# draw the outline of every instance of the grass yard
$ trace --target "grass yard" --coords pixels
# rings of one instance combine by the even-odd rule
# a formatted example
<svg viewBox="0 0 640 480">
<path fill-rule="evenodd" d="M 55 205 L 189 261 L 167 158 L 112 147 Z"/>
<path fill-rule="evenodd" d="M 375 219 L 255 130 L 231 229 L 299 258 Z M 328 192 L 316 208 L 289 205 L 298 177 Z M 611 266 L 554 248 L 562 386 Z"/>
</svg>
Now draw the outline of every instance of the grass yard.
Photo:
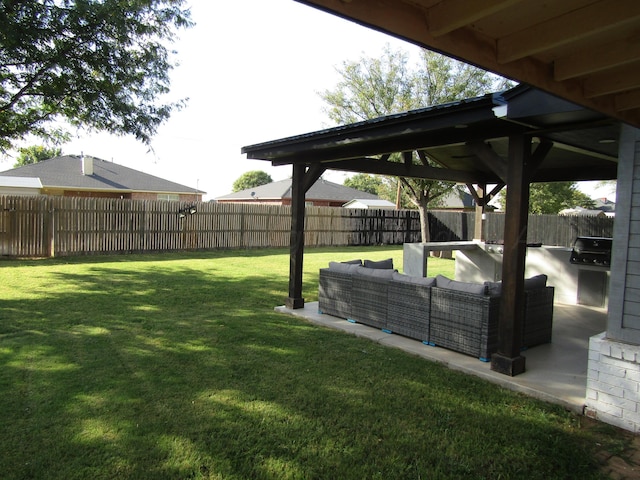
<svg viewBox="0 0 640 480">
<path fill-rule="evenodd" d="M 598 447 L 620 452 L 626 442 L 613 427 L 582 428 L 580 418 L 557 407 L 521 395 L 396 350 L 343 333 L 318 327 L 272 310 L 287 297 L 289 258 L 286 249 L 184 254 L 147 255 L 0 262 L 0 477 L 4 479 L 471 479 L 601 479 L 593 455 Z M 402 247 L 310 249 L 305 254 L 304 293 L 308 302 L 317 299 L 318 270 L 332 260 L 393 258 L 399 267 L 402 263 Z M 453 275 L 453 260 L 431 259 L 429 272 Z"/>
</svg>

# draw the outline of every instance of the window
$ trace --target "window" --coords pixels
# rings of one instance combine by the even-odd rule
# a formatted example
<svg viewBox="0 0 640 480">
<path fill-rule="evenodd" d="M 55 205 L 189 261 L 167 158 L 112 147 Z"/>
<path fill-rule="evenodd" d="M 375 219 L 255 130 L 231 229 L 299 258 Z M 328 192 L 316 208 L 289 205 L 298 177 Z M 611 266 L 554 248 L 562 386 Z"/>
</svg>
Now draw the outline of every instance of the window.
<svg viewBox="0 0 640 480">
<path fill-rule="evenodd" d="M 158 194 L 157 197 L 158 200 L 179 201 L 179 195 L 177 194 Z"/>
</svg>

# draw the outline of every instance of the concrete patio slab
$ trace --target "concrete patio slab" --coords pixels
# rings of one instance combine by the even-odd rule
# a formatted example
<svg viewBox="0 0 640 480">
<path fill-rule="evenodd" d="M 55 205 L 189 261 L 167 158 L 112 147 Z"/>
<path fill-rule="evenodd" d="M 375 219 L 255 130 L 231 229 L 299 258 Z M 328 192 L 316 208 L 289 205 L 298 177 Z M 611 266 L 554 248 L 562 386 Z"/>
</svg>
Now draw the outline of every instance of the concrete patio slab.
<svg viewBox="0 0 640 480">
<path fill-rule="evenodd" d="M 512 390 L 524 393 L 533 397 L 561 405 L 570 410 L 580 414 L 583 412 L 586 390 L 588 351 L 589 338 L 606 330 L 606 309 L 576 305 L 555 304 L 554 309 L 554 323 L 551 343 L 530 348 L 521 354 L 526 357 L 526 372 L 515 377 L 511 377 L 491 371 L 489 363 L 439 347 L 429 346 L 417 341 L 398 335 L 386 333 L 378 329 L 324 314 L 318 313 L 318 302 L 309 302 L 301 309 L 288 309 L 284 306 L 276 307 L 276 311 L 302 318 L 312 323 L 345 332 L 377 342 L 383 345 L 400 349 L 428 360 L 443 364 L 450 368 L 474 375 Z"/>
</svg>

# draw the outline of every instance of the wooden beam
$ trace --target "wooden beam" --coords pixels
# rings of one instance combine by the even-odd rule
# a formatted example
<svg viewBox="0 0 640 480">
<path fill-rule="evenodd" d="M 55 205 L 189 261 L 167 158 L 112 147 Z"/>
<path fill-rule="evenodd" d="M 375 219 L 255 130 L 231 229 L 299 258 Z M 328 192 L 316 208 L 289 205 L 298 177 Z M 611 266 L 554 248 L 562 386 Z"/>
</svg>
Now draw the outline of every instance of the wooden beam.
<svg viewBox="0 0 640 480">
<path fill-rule="evenodd" d="M 451 0 L 440 2 L 427 10 L 427 15 L 430 33 L 435 37 L 441 36 L 499 11 L 521 1 L 522 0 L 474 0 L 472 3 L 467 0 Z"/>
<path fill-rule="evenodd" d="M 460 28 L 446 35 L 434 36 L 429 30 L 426 12 L 428 7 L 422 7 L 413 2 L 407 2 L 399 0 L 371 1 L 357 0 L 347 3 L 340 0 L 295 0 L 363 25 L 453 57 L 482 68 L 536 87 L 576 103 L 640 127 L 640 113 L 635 110 L 615 110 L 613 98 L 603 97 L 586 98 L 583 93 L 582 82 L 577 79 L 570 79 L 560 82 L 553 79 L 553 66 L 539 58 L 527 57 L 505 63 L 498 61 L 496 39 L 470 25 L 466 28 Z M 623 9 L 631 2 L 633 8 L 634 1 L 610 2 L 616 10 Z M 561 24 L 560 29 L 564 31 L 568 25 Z"/>
<path fill-rule="evenodd" d="M 640 88 L 640 81 L 636 65 L 631 65 L 623 67 L 607 72 L 599 74 L 595 74 L 584 80 L 584 95 L 588 98 L 601 97 L 606 95 L 613 94 Z"/>
<path fill-rule="evenodd" d="M 632 91 L 619 94 L 615 96 L 615 106 L 616 110 L 621 111 L 631 110 L 640 108 L 640 88 Z"/>
<path fill-rule="evenodd" d="M 477 205 L 479 205 L 483 203 L 483 199 L 481 197 L 477 192 L 475 187 L 473 184 L 467 183 L 466 185 L 469 192 L 473 198 Z M 482 187 L 479 184 L 478 188 L 480 191 Z M 485 189 L 482 190 L 484 192 Z"/>
<path fill-rule="evenodd" d="M 539 167 L 553 147 L 554 143 L 546 139 L 542 139 L 531 156 L 526 166 L 527 170 L 526 171 L 527 177 L 530 178 Z"/>
<path fill-rule="evenodd" d="M 507 164 L 505 160 L 497 154 L 495 152 L 491 147 L 484 142 L 480 141 L 469 142 L 468 145 L 479 160 L 500 178 L 502 182 L 506 182 L 507 174 Z"/>
<path fill-rule="evenodd" d="M 498 351 L 491 358 L 491 370 L 511 376 L 525 372 L 525 358 L 520 355 L 524 316 L 524 276 L 527 241 L 527 229 L 529 198 L 529 180 L 527 176 L 527 167 L 531 154 L 531 137 L 522 135 L 510 137 L 509 142 L 508 176 L 504 234 L 504 247 L 502 273 L 502 293 L 500 299 L 500 307 L 498 327 Z"/>
<path fill-rule="evenodd" d="M 637 61 L 640 56 L 640 36 L 635 36 L 596 47 L 587 51 L 573 52 L 572 54 L 559 58 L 554 61 L 554 79 L 560 81 L 592 74 Z"/>
<path fill-rule="evenodd" d="M 273 165 L 281 165 L 305 161 L 309 163 L 358 158 L 384 154 L 423 150 L 435 146 L 492 138 L 506 137 L 512 134 L 525 131 L 525 126 L 509 122 L 497 123 L 493 122 L 490 126 L 483 125 L 478 128 L 459 129 L 454 127 L 430 130 L 420 130 L 424 125 L 412 125 L 408 123 L 401 126 L 393 126 L 384 131 L 376 132 L 377 139 L 366 138 L 367 132 L 360 132 L 356 130 L 350 130 L 348 135 L 336 134 L 326 139 L 325 143 L 319 147 L 315 141 L 314 148 L 305 148 L 305 142 L 282 146 L 273 146 L 271 151 L 262 151 L 259 158 L 272 160 Z M 246 152 L 248 158 L 256 158 L 252 151 Z M 358 141 L 359 135 L 363 136 L 362 141 Z M 415 130 L 407 132 L 408 127 Z M 299 157 L 304 151 L 304 158 Z"/>
<path fill-rule="evenodd" d="M 640 3 L 636 0 L 608 0 L 594 3 L 543 22 L 513 33 L 497 40 L 497 55 L 498 63 L 504 64 L 581 40 L 590 36 L 594 36 L 608 30 L 615 30 L 627 24 L 634 24 L 640 14 Z"/>
<path fill-rule="evenodd" d="M 374 159 L 366 158 L 343 160 L 332 162 L 322 162 L 327 169 L 392 176 L 415 178 L 425 178 L 460 183 L 497 183 L 500 179 L 492 175 L 488 175 L 482 172 L 469 172 L 419 165 L 407 165 L 402 163 L 390 162 L 381 162 Z"/>
<path fill-rule="evenodd" d="M 501 191 L 506 185 L 503 183 L 499 183 L 494 186 L 494 187 L 489 193 L 487 196 L 487 202 L 491 201 L 491 199 Z"/>
<path fill-rule="evenodd" d="M 322 163 L 317 163 L 311 165 L 307 171 L 304 176 L 304 181 L 303 186 L 305 194 L 310 189 L 326 170 L 326 168 Z"/>
<path fill-rule="evenodd" d="M 607 167 L 584 167 L 549 169 L 535 172 L 532 176 L 531 182 L 547 182 L 570 181 L 589 181 L 612 180 L 617 179 L 617 164 L 613 163 Z"/>
</svg>

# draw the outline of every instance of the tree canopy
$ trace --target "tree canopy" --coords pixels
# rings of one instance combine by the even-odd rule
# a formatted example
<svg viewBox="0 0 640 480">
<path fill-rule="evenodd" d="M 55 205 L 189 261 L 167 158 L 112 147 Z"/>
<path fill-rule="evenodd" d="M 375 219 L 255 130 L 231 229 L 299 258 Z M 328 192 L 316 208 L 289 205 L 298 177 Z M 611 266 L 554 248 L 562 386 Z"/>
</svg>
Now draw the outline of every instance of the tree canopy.
<svg viewBox="0 0 640 480">
<path fill-rule="evenodd" d="M 24 147 L 19 149 L 14 168 L 22 166 L 36 163 L 40 161 L 45 160 L 61 155 L 63 151 L 58 147 L 48 147 L 40 145 L 33 145 L 35 146 Z"/>
<path fill-rule="evenodd" d="M 355 175 L 344 180 L 343 184 L 348 187 L 356 189 L 360 191 L 370 193 L 376 195 L 380 195 L 379 189 L 383 182 L 380 176 L 360 173 Z"/>
<path fill-rule="evenodd" d="M 270 175 L 263 171 L 258 170 L 254 170 L 243 173 L 233 184 L 232 189 L 233 193 L 234 192 L 252 188 L 270 183 L 273 181 Z"/>
<path fill-rule="evenodd" d="M 403 51 L 393 51 L 388 44 L 380 58 L 362 57 L 357 61 L 345 61 L 337 71 L 341 79 L 334 88 L 319 94 L 327 105 L 325 111 L 329 118 L 337 124 L 346 124 L 410 110 L 477 96 L 504 88 L 508 85 L 507 81 L 482 70 L 427 50 L 421 51 L 420 58 L 416 65 L 409 65 L 409 55 Z M 406 199 L 421 212 L 422 241 L 428 241 L 427 206 L 434 204 L 453 189 L 457 188 L 454 184 L 437 180 L 381 177 L 386 185 L 385 192 L 398 192 L 397 181 L 401 183 L 401 189 Z M 417 164 L 436 166 L 427 155 L 407 152 L 407 159 Z M 392 159 L 396 161 L 406 160 L 396 154 Z"/>
<path fill-rule="evenodd" d="M 2 13 L 0 17 L 0 149 L 12 148 L 14 142 L 30 135 L 48 139 L 60 134 L 60 120 L 65 121 L 72 126 L 104 131 L 119 135 L 130 134 L 146 144 L 173 111 L 182 107 L 185 101 L 161 103 L 160 98 L 170 91 L 169 71 L 174 67 L 167 47 L 175 38 L 177 29 L 192 27 L 189 10 L 181 8 L 185 0 L 44 0 L 22 1 L 0 0 Z"/>
<path fill-rule="evenodd" d="M 586 194 L 579 190 L 576 182 L 552 182 L 550 183 L 534 183 L 530 185 L 529 206 L 529 213 L 534 214 L 558 214 L 561 210 L 571 208 L 580 207 L 588 209 L 593 209 L 595 205 L 594 201 Z M 504 210 L 505 202 L 505 189 L 497 196 L 497 201 Z"/>
</svg>

